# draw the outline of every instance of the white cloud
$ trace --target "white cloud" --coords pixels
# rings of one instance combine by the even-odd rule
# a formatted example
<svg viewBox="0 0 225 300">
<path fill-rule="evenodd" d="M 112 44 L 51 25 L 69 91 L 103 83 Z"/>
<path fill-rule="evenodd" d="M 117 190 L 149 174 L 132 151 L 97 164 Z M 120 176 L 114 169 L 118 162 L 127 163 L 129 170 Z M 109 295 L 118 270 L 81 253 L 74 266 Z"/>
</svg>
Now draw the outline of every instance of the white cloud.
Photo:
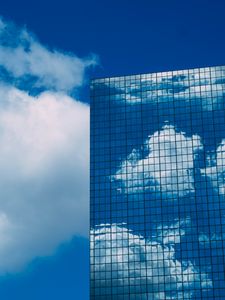
<svg viewBox="0 0 225 300">
<path fill-rule="evenodd" d="M 92 57 L 85 59 L 81 59 L 70 53 L 65 53 L 55 50 L 51 50 L 39 43 L 36 38 L 25 29 L 20 29 L 10 23 L 5 22 L 0 18 L 0 66 L 4 68 L 13 78 L 19 81 L 27 79 L 27 77 L 34 77 L 32 80 L 35 87 L 37 87 L 59 91 L 65 91 L 67 92 L 72 90 L 83 83 L 85 68 L 96 63 L 96 58 Z"/>
<path fill-rule="evenodd" d="M 187 219 L 175 220 L 174 219 L 175 223 L 169 225 L 161 224 L 157 226 L 156 234 L 154 237 L 157 241 L 161 243 L 166 245 L 173 244 L 180 244 L 182 236 L 186 235 L 187 229 L 190 229 L 191 221 L 190 217 L 185 218 Z"/>
<path fill-rule="evenodd" d="M 139 103 L 164 103 L 181 101 L 189 106 L 192 101 L 194 106 L 197 102 L 202 109 L 209 111 L 222 108 L 224 100 L 225 76 L 225 67 L 214 67 L 210 68 L 206 68 L 189 70 L 147 74 L 140 75 L 140 82 L 134 77 L 130 76 L 128 80 L 134 81 L 129 86 L 117 86 L 116 82 L 111 81 L 107 83 L 105 82 L 102 84 L 108 84 L 113 88 L 117 88 L 118 94 L 114 98 L 119 101 L 124 101 L 132 105 Z"/>
<path fill-rule="evenodd" d="M 218 191 L 220 195 L 225 195 L 225 139 L 223 139 L 221 143 L 218 147 L 215 154 L 215 157 L 209 157 L 208 160 L 210 164 L 210 166 L 206 168 L 201 170 L 201 172 L 203 176 L 207 176 L 211 181 L 212 185 L 216 191 Z"/>
<path fill-rule="evenodd" d="M 89 143 L 89 107 L 63 94 L 46 92 L 37 97 L 33 97 L 13 87 L 2 83 L 0 87 L 0 186 L 1 193 L 0 206 L 0 273 L 19 271 L 30 261 L 37 256 L 50 255 L 60 243 L 70 239 L 75 235 L 88 236 L 88 219 Z"/>
<path fill-rule="evenodd" d="M 159 299 L 163 300 L 182 299 L 192 299 L 195 290 L 203 290 L 212 288 L 212 282 L 205 273 L 201 271 L 189 261 L 180 261 L 176 259 L 174 246 L 171 242 L 163 244 L 154 240 L 145 240 L 142 236 L 134 234 L 133 232 L 125 227 L 116 224 L 108 225 L 103 225 L 94 228 L 91 232 L 91 258 L 93 277 L 95 281 L 95 286 L 108 287 L 113 285 L 113 291 L 126 296 L 135 294 L 135 299 Z M 107 298 L 111 296 L 107 295 Z"/>
<path fill-rule="evenodd" d="M 51 50 L 40 44 L 36 38 L 24 28 L 18 28 L 15 24 L 7 22 L 0 17 L 0 188 L 1 192 L 0 203 L 0 275 L 10 272 L 16 272 L 21 270 L 36 257 L 40 256 L 51 255 L 60 243 L 71 240 L 75 235 L 88 237 L 89 159 L 89 106 L 82 103 L 68 96 L 72 91 L 83 83 L 85 68 L 95 63 L 94 58 L 86 59 L 80 59 L 75 55 L 56 50 Z M 31 96 L 33 88 L 40 88 L 37 97 Z M 19 90 L 20 85 L 25 91 Z"/>
<path fill-rule="evenodd" d="M 165 125 L 161 130 L 154 133 L 147 141 L 149 153 L 146 157 L 142 159 L 139 152 L 134 148 L 132 152 L 122 164 L 118 171 L 110 179 L 117 182 L 118 188 L 121 192 L 132 193 L 148 191 L 155 192 L 162 192 L 166 198 L 173 198 L 182 197 L 194 192 L 194 182 L 193 171 L 195 154 L 203 148 L 198 134 L 187 138 L 184 132 L 177 132 L 172 125 Z"/>
</svg>

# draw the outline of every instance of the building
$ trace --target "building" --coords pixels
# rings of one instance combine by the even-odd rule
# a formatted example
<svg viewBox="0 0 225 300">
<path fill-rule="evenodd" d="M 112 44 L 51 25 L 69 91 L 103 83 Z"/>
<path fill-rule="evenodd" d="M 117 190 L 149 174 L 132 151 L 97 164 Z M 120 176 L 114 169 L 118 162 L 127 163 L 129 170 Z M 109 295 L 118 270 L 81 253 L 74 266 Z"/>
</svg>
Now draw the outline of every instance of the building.
<svg viewBox="0 0 225 300">
<path fill-rule="evenodd" d="M 91 229 L 90 233 L 91 293 L 91 300 L 120 299 L 158 299 L 162 300 L 183 299 L 225 299 L 225 67 L 205 68 L 120 77 L 96 79 L 91 82 Z"/>
</svg>

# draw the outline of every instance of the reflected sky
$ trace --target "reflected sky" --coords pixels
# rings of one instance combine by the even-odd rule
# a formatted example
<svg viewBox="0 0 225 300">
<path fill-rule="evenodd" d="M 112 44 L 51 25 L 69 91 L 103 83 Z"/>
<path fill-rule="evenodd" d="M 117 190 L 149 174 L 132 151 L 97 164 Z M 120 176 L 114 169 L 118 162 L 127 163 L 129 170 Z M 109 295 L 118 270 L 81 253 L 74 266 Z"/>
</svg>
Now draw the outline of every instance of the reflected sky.
<svg viewBox="0 0 225 300">
<path fill-rule="evenodd" d="M 92 85 L 91 130 L 91 229 L 92 299 L 103 299 L 107 296 L 115 299 L 225 299 L 224 257 L 225 233 L 225 112 L 225 67 L 209 68 L 93 80 Z"/>
</svg>

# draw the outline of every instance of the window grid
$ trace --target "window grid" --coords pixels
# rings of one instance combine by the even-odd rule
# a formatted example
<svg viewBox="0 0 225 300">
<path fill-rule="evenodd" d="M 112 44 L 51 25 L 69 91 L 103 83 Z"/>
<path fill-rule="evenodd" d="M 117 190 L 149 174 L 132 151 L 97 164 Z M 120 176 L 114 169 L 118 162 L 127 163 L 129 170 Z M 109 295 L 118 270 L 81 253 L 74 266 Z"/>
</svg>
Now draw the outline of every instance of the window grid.
<svg viewBox="0 0 225 300">
<path fill-rule="evenodd" d="M 225 66 L 217 67 L 97 79 L 91 81 L 91 170 L 90 185 L 91 191 L 90 220 L 91 228 L 90 232 L 91 296 L 92 300 L 109 299 L 225 299 L 225 159 Z"/>
</svg>

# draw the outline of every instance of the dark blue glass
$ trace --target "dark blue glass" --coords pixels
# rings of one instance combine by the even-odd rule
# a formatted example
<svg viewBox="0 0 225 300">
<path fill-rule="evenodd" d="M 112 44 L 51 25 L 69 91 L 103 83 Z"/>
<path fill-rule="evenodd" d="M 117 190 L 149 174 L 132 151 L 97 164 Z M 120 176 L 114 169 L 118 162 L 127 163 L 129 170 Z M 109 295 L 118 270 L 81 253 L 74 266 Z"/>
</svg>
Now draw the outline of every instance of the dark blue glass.
<svg viewBox="0 0 225 300">
<path fill-rule="evenodd" d="M 96 79 L 91 82 L 91 228 L 90 233 L 91 299 L 158 299 L 163 300 L 186 299 L 225 299 L 225 67 L 206 68 L 111 78 Z"/>
</svg>

